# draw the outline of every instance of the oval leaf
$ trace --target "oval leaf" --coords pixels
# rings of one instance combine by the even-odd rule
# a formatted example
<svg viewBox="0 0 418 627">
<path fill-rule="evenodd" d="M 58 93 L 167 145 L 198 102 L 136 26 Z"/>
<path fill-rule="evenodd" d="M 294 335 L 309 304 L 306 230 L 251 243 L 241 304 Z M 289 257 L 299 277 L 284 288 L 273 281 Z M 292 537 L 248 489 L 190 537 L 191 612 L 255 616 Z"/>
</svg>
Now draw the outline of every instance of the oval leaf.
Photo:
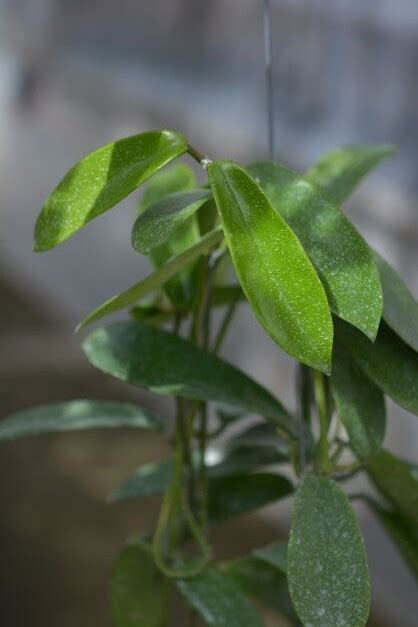
<svg viewBox="0 0 418 627">
<path fill-rule="evenodd" d="M 279 541 L 254 550 L 253 553 L 257 558 L 267 563 L 284 573 L 287 573 L 287 542 Z"/>
<path fill-rule="evenodd" d="M 412 413 L 418 415 L 418 354 L 408 346 L 382 321 L 376 341 L 372 344 L 352 327 L 336 319 L 336 336 L 341 339 L 345 347 L 353 356 L 367 376 L 381 389 L 397 403 Z"/>
<path fill-rule="evenodd" d="M 208 626 L 215 627 L 263 627 L 263 621 L 253 605 L 248 601 L 238 585 L 228 576 L 212 568 L 208 568 L 198 576 L 190 579 L 177 580 L 177 587 L 190 606 L 196 610 Z"/>
<path fill-rule="evenodd" d="M 244 292 L 261 324 L 274 341 L 293 357 L 324 372 L 330 372 L 333 330 L 331 317 L 325 293 L 317 275 L 297 238 L 271 204 L 263 192 L 247 172 L 232 162 L 223 161 L 213 163 L 208 167 L 209 178 L 222 219 L 225 234 L 235 268 Z"/>
<path fill-rule="evenodd" d="M 90 313 L 81 321 L 77 327 L 77 331 L 81 328 L 108 315 L 127 308 L 135 303 L 144 296 L 154 291 L 166 283 L 194 260 L 207 253 L 219 244 L 223 237 L 222 229 L 220 228 L 204 236 L 196 244 L 177 256 L 173 258 L 157 271 L 144 279 L 127 290 L 111 298 Z"/>
<path fill-rule="evenodd" d="M 411 347 L 418 352 L 418 303 L 402 279 L 392 267 L 377 253 L 375 253 L 375 259 L 379 270 L 384 296 L 383 317 L 388 326 Z"/>
<path fill-rule="evenodd" d="M 250 166 L 249 170 L 256 179 L 269 198 L 274 208 L 286 221 L 298 237 L 324 285 L 331 309 L 340 317 L 354 325 L 373 340 L 376 336 L 382 312 L 382 293 L 378 271 L 375 264 L 373 253 L 361 236 L 336 205 L 321 194 L 317 188 L 308 181 L 283 167 L 272 163 L 261 163 Z"/>
<path fill-rule="evenodd" d="M 132 246 L 140 253 L 147 254 L 167 241 L 180 227 L 184 225 L 207 200 L 210 196 L 210 192 L 203 190 L 193 190 L 195 191 L 179 192 L 166 197 L 157 203 L 151 206 L 140 215 L 133 226 L 132 235 Z"/>
<path fill-rule="evenodd" d="M 171 131 L 153 131 L 125 138 L 109 144 L 87 155 L 70 170 L 45 202 L 37 221 L 35 229 L 35 252 L 44 251 L 54 247 L 67 239 L 93 219 L 111 208 L 132 192 L 164 165 L 185 152 L 187 148 L 186 139 L 181 135 Z"/>
<path fill-rule="evenodd" d="M 381 448 L 385 432 L 386 420 L 384 396 L 381 391 L 364 373 L 348 352 L 341 346 L 337 342 L 334 346 L 333 361 L 333 369 L 330 381 L 333 396 L 338 414 L 347 431 L 352 448 L 362 459 L 371 455 Z"/>
<path fill-rule="evenodd" d="M 83 344 L 83 349 L 89 361 L 99 369 L 115 377 L 163 395 L 169 394 L 202 400 L 220 402 L 263 415 L 289 434 L 297 434 L 297 429 L 294 420 L 281 404 L 267 390 L 236 368 L 212 354 L 196 347 L 190 342 L 171 333 L 137 322 L 120 322 L 99 329 L 91 334 Z"/>
<path fill-rule="evenodd" d="M 418 481 L 411 472 L 407 464 L 397 458 L 389 452 L 385 450 L 381 450 L 366 461 L 366 468 L 370 477 L 377 488 L 402 514 L 416 525 L 418 525 Z"/>
<path fill-rule="evenodd" d="M 307 476 L 301 484 L 296 494 L 287 557 L 289 589 L 294 606 L 302 622 L 313 627 L 322 627 L 326 625 L 338 625 L 342 627 L 363 627 L 366 623 L 369 613 L 370 603 L 370 588 L 366 555 L 364 545 L 355 515 L 344 493 L 335 482 L 327 478 L 316 476 Z"/>
<path fill-rule="evenodd" d="M 321 188 L 331 200 L 338 204 L 342 203 L 358 185 L 362 179 L 384 159 L 393 156 L 395 149 L 389 145 L 351 145 L 325 154 L 306 174 L 306 178 Z"/>
<path fill-rule="evenodd" d="M 158 430 L 162 430 L 162 421 L 154 415 L 132 404 L 102 401 L 78 400 L 39 407 L 21 411 L 0 421 L 0 440 L 12 440 L 24 437 L 42 434 L 103 428 L 120 428 L 125 427 Z"/>
<path fill-rule="evenodd" d="M 151 551 L 144 541 L 138 540 L 127 545 L 123 548 L 116 562 L 110 581 L 110 605 L 114 627 L 165 627 L 168 623 L 168 602 L 164 589 L 167 584 L 155 565 Z"/>
</svg>

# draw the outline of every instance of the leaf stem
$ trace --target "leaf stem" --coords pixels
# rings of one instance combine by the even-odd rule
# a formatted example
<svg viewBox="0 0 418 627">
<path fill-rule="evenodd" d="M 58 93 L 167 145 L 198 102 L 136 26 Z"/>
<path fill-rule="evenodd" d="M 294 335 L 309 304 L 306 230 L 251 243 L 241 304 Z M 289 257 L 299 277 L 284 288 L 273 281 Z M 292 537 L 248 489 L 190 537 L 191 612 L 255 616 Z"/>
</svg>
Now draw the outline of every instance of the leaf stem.
<svg viewBox="0 0 418 627">
<path fill-rule="evenodd" d="M 329 457 L 328 428 L 329 424 L 328 408 L 327 399 L 327 395 L 324 376 L 320 371 L 314 369 L 314 391 L 319 421 L 320 430 L 319 441 L 318 460 L 320 469 L 324 474 L 328 474 L 331 472 L 332 468 Z"/>
<path fill-rule="evenodd" d="M 218 330 L 214 343 L 213 350 L 214 354 L 218 353 L 221 347 L 226 336 L 227 331 L 235 313 L 238 303 L 237 301 L 232 301 L 227 308 Z"/>
</svg>

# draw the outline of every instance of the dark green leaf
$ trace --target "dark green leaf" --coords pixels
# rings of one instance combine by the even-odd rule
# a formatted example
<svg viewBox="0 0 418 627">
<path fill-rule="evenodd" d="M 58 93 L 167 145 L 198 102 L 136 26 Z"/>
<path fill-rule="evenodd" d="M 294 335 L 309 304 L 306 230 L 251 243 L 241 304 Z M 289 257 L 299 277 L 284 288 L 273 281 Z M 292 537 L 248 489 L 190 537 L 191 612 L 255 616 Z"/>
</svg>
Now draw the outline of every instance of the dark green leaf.
<svg viewBox="0 0 418 627">
<path fill-rule="evenodd" d="M 376 341 L 372 344 L 352 327 L 340 321 L 335 320 L 336 337 L 341 339 L 345 347 L 353 356 L 367 376 L 381 389 L 397 403 L 414 414 L 418 414 L 418 354 L 407 345 L 382 321 Z"/>
<path fill-rule="evenodd" d="M 154 563 L 152 553 L 147 545 L 141 539 L 124 546 L 116 562 L 110 581 L 110 603 L 113 622 L 115 627 L 165 627 L 168 623 L 168 601 L 165 590 L 166 583 Z"/>
<path fill-rule="evenodd" d="M 380 449 L 384 439 L 386 420 L 384 396 L 381 391 L 364 373 L 348 352 L 336 342 L 334 346 L 333 361 L 333 369 L 330 381 L 333 396 L 338 414 L 348 433 L 352 447 L 357 454 L 362 458 L 368 457 Z"/>
<path fill-rule="evenodd" d="M 342 203 L 358 185 L 362 179 L 382 161 L 394 154 L 394 147 L 387 145 L 352 145 L 327 153 L 306 173 L 306 178 L 321 188 L 329 198 L 338 204 Z"/>
<path fill-rule="evenodd" d="M 245 556 L 229 562 L 223 566 L 224 572 L 236 582 L 241 587 L 245 594 L 259 601 L 261 604 L 274 610 L 293 621 L 297 619 L 288 591 L 287 580 L 286 576 L 279 570 L 268 563 L 258 559 L 253 556 Z"/>
<path fill-rule="evenodd" d="M 178 274 L 181 270 L 202 255 L 206 254 L 222 240 L 223 234 L 220 228 L 203 237 L 193 246 L 177 256 L 173 258 L 157 271 L 144 279 L 127 290 L 113 297 L 94 310 L 79 323 L 77 330 L 112 313 L 114 313 L 130 306 L 144 296 L 154 291 L 163 285 L 171 278 Z"/>
<path fill-rule="evenodd" d="M 287 573 L 287 542 L 282 541 L 278 541 L 261 548 L 254 550 L 253 553 L 257 558 L 269 564 L 283 573 Z"/>
<path fill-rule="evenodd" d="M 355 515 L 345 494 L 335 482 L 328 478 L 310 475 L 304 479 L 296 493 L 289 544 L 287 554 L 287 572 L 290 592 L 293 603 L 301 621 L 314 627 L 334 626 L 359 627 L 366 625 L 370 606 L 370 588 L 366 555 L 364 545 Z"/>
<path fill-rule="evenodd" d="M 379 520 L 396 545 L 415 577 L 418 579 L 418 526 L 412 523 L 398 512 L 383 509 L 379 504 L 369 500 L 368 501 Z"/>
<path fill-rule="evenodd" d="M 381 450 L 366 461 L 366 468 L 371 479 L 380 492 L 407 518 L 414 524 L 418 526 L 418 481 L 411 472 L 407 464 L 397 458 L 389 452 L 385 450 Z"/>
<path fill-rule="evenodd" d="M 214 286 L 212 294 L 212 299 L 211 301 L 213 305 L 218 306 L 245 301 L 245 297 L 241 287 L 238 285 L 226 285 L 224 286 Z"/>
<path fill-rule="evenodd" d="M 213 525 L 233 517 L 258 509 L 288 496 L 293 490 L 291 483 L 285 478 L 277 474 L 267 473 L 258 473 L 254 474 L 241 474 L 211 479 L 209 489 L 209 522 Z"/>
<path fill-rule="evenodd" d="M 159 202 L 165 197 L 178 192 L 183 192 L 188 190 L 192 190 L 197 186 L 197 182 L 195 174 L 189 166 L 183 163 L 177 163 L 171 167 L 154 175 L 147 185 L 139 201 L 139 212 L 142 213 L 151 206 Z"/>
<path fill-rule="evenodd" d="M 333 330 L 331 317 L 325 292 L 316 273 L 297 238 L 280 215 L 275 210 L 268 199 L 251 176 L 243 169 L 228 160 L 211 164 L 207 170 L 218 208 L 221 214 L 226 238 L 237 274 L 246 296 L 261 324 L 276 343 L 295 358 L 325 372 L 330 372 Z"/>
<path fill-rule="evenodd" d="M 192 191 L 179 192 L 166 197 L 150 207 L 139 216 L 134 225 L 132 233 L 132 245 L 140 253 L 147 254 L 167 241 L 208 199 L 210 192 L 203 190 L 196 190 Z"/>
<path fill-rule="evenodd" d="M 397 273 L 378 253 L 375 253 L 375 258 L 379 271 L 384 295 L 383 318 L 390 328 L 398 335 L 411 347 L 418 352 L 418 303 L 401 278 Z"/>
<path fill-rule="evenodd" d="M 111 208 L 132 192 L 164 165 L 185 152 L 187 147 L 185 138 L 180 134 L 170 131 L 153 131 L 122 139 L 107 145 L 87 155 L 70 170 L 45 202 L 36 224 L 35 233 L 35 251 L 42 251 L 50 249 L 64 241 L 96 217 Z"/>
<path fill-rule="evenodd" d="M 196 347 L 190 342 L 165 331 L 137 322 L 120 322 L 101 328 L 92 333 L 83 344 L 84 351 L 91 363 L 101 370 L 115 377 L 164 395 L 171 394 L 201 400 L 220 402 L 232 405 L 247 411 L 261 414 L 272 421 L 276 426 L 293 435 L 297 432 L 295 421 L 277 400 L 267 390 L 236 368 L 212 354 Z"/>
<path fill-rule="evenodd" d="M 288 455 L 288 444 L 280 435 L 276 427 L 271 423 L 263 422 L 252 426 L 237 434 L 228 442 L 231 447 L 244 448 L 249 447 L 253 448 L 260 447 L 273 447 L 280 451 L 285 455 Z"/>
<path fill-rule="evenodd" d="M 163 494 L 169 488 L 172 477 L 172 459 L 168 458 L 155 462 L 148 463 L 141 466 L 120 485 L 110 496 L 110 502 L 118 502 L 126 500 L 133 500 L 151 496 Z"/>
<path fill-rule="evenodd" d="M 376 336 L 382 311 L 382 293 L 378 271 L 376 267 L 373 254 L 361 236 L 336 205 L 321 194 L 317 187 L 305 179 L 281 166 L 271 163 L 254 164 L 249 169 L 267 195 L 275 209 L 289 225 L 298 237 L 321 279 L 328 297 L 330 306 L 334 313 L 357 327 L 373 340 Z"/>
<path fill-rule="evenodd" d="M 208 568 L 198 576 L 190 579 L 177 580 L 177 587 L 186 600 L 200 615 L 207 625 L 214 627 L 263 627 L 263 621 L 253 605 L 247 600 L 240 588 L 232 578 L 212 568 Z"/>
<path fill-rule="evenodd" d="M 132 404 L 102 401 L 78 400 L 33 408 L 21 411 L 0 421 L 0 440 L 10 440 L 39 434 L 103 428 L 120 428 L 127 427 L 151 430 L 162 430 L 162 421 L 154 415 Z"/>
</svg>

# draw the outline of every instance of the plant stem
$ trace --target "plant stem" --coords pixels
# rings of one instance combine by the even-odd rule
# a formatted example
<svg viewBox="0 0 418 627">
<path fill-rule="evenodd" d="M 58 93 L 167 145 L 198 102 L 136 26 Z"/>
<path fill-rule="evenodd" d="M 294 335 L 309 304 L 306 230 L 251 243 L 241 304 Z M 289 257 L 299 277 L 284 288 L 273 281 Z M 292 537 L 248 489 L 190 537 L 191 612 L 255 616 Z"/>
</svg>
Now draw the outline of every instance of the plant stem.
<svg viewBox="0 0 418 627">
<path fill-rule="evenodd" d="M 215 354 L 218 353 L 221 347 L 226 336 L 227 331 L 235 313 L 237 305 L 237 301 L 232 301 L 229 305 L 222 320 L 219 328 L 214 342 L 213 351 Z"/>
<path fill-rule="evenodd" d="M 325 383 L 324 376 L 320 371 L 314 370 L 314 389 L 320 429 L 319 444 L 319 456 L 318 460 L 320 469 L 323 473 L 328 474 L 330 473 L 332 466 L 329 457 L 328 431 L 329 423 L 326 388 Z"/>
<path fill-rule="evenodd" d="M 302 363 L 299 366 L 298 386 L 300 406 L 299 407 L 299 423 L 300 427 L 299 438 L 299 470 L 301 475 L 303 475 L 306 469 L 306 432 L 309 427 L 311 420 L 310 401 L 311 403 L 311 388 L 310 369 Z"/>
<path fill-rule="evenodd" d="M 189 143 L 187 146 L 187 151 L 191 157 L 197 161 L 200 165 L 207 160 L 206 156 L 198 150 L 191 145 Z"/>
</svg>

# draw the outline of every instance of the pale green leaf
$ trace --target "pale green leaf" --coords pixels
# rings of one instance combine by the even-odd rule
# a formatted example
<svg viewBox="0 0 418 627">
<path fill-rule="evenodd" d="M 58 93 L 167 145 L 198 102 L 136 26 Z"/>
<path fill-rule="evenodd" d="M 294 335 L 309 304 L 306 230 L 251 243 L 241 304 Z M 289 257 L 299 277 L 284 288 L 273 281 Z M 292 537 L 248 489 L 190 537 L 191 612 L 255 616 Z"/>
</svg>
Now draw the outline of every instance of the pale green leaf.
<svg viewBox="0 0 418 627">
<path fill-rule="evenodd" d="M 93 219 L 111 208 L 136 189 L 159 169 L 186 151 L 187 147 L 185 138 L 180 134 L 170 131 L 151 131 L 119 140 L 102 147 L 86 156 L 69 171 L 46 201 L 38 218 L 35 230 L 35 251 L 42 251 L 50 249 L 67 239 Z"/>
<path fill-rule="evenodd" d="M 127 382 L 144 387 L 159 394 L 169 394 L 202 400 L 219 402 L 232 405 L 243 410 L 260 414 L 291 435 L 296 435 L 297 431 L 296 422 L 272 394 L 239 370 L 216 356 L 197 347 L 187 340 L 165 331 L 137 322 L 120 322 L 99 329 L 92 333 L 83 344 L 83 349 L 90 362 L 100 370 Z"/>
<path fill-rule="evenodd" d="M 335 482 L 328 478 L 311 475 L 305 478 L 300 485 L 296 494 L 287 554 L 287 573 L 291 598 L 302 623 L 314 627 L 334 626 L 347 627 L 363 627 L 367 622 L 370 606 L 370 587 L 366 555 L 364 545 L 355 515 L 345 494 Z"/>
<path fill-rule="evenodd" d="M 104 401 L 77 400 L 33 408 L 21 411 L 0 421 L 0 440 L 11 440 L 40 434 L 104 428 L 138 428 L 150 430 L 162 430 L 162 421 L 154 415 L 132 404 L 119 402 Z"/>
<path fill-rule="evenodd" d="M 316 270 L 323 284 L 332 310 L 340 317 L 351 323 L 373 340 L 376 336 L 382 311 L 382 293 L 378 271 L 375 264 L 373 253 L 361 236 L 336 205 L 321 194 L 317 187 L 302 177 L 277 164 L 269 163 L 261 163 L 250 166 L 249 170 L 259 183 L 276 210 L 295 232 Z"/>
<path fill-rule="evenodd" d="M 274 341 L 293 357 L 324 372 L 330 372 L 333 331 L 332 321 L 325 292 L 317 275 L 299 241 L 251 176 L 243 169 L 232 162 L 223 161 L 210 164 L 208 169 L 210 181 L 222 220 L 226 238 L 234 265 L 243 290 L 259 321 Z"/>
</svg>

